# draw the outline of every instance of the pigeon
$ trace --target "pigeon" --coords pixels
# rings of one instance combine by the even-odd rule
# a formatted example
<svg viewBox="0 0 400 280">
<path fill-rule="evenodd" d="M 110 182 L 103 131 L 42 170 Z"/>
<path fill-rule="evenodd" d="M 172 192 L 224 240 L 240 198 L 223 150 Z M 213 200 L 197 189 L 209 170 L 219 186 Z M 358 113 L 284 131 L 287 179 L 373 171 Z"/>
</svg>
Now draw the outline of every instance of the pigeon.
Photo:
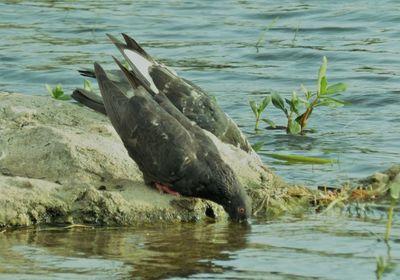
<svg viewBox="0 0 400 280">
<path fill-rule="evenodd" d="M 223 161 L 217 148 L 212 141 L 200 127 L 181 112 L 163 91 L 156 92 L 154 85 L 144 84 L 142 77 L 138 77 L 134 71 L 129 71 L 115 58 L 113 58 L 131 86 L 133 95 L 129 98 L 115 82 L 111 80 L 105 71 L 98 63 L 94 63 L 94 72 L 99 85 L 106 114 L 120 137 L 129 155 L 136 163 L 142 172 L 146 184 L 153 185 L 168 192 L 190 197 L 197 197 L 214 201 L 222 206 L 233 221 L 239 222 L 248 219 L 251 214 L 251 201 L 233 170 Z"/>
<path fill-rule="evenodd" d="M 120 51 L 131 68 L 138 81 L 133 86 L 133 90 L 142 87 L 148 91 L 156 94 L 161 92 L 168 97 L 172 104 L 188 118 L 196 123 L 197 125 L 213 134 L 222 141 L 240 148 L 247 152 L 252 152 L 251 146 L 236 124 L 218 105 L 215 99 L 198 86 L 191 82 L 178 76 L 174 70 L 158 62 L 149 55 L 134 39 L 123 33 L 125 44 L 109 34 L 106 34 Z M 105 113 L 104 105 L 102 99 L 92 92 L 78 88 L 73 92 L 72 97 L 81 103 L 101 113 Z M 115 70 L 111 72 L 107 72 L 108 77 L 121 91 L 127 95 L 132 91 L 132 87 L 125 78 L 122 70 Z M 80 70 L 81 75 L 94 78 L 98 78 L 93 70 Z"/>
</svg>

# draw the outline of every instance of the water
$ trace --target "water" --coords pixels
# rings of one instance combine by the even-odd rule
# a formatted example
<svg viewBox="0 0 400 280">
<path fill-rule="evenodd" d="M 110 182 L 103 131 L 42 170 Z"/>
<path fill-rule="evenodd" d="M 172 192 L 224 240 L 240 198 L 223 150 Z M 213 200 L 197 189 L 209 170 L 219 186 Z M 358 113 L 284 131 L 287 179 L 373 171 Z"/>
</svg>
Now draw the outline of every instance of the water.
<svg viewBox="0 0 400 280">
<path fill-rule="evenodd" d="M 396 1 L 288 1 L 89 1 L 3 1 L 0 6 L 0 90 L 36 95 L 47 95 L 44 84 L 62 84 L 68 93 L 84 81 L 75 71 L 97 61 L 109 68 L 114 68 L 111 56 L 118 53 L 103 34 L 126 32 L 136 38 L 153 55 L 217 97 L 221 106 L 236 121 L 252 142 L 265 141 L 263 152 L 270 152 L 337 159 L 339 163 L 328 165 L 292 165 L 264 156 L 262 160 L 288 181 L 309 185 L 338 184 L 344 180 L 360 178 L 399 162 L 400 114 L 400 3 Z M 147 270 L 161 277 L 183 277 L 194 274 L 194 278 L 291 279 L 374 279 L 375 255 L 385 255 L 384 248 L 370 233 L 382 234 L 384 223 L 379 219 L 368 221 L 344 218 L 329 220 L 324 216 L 270 224 L 260 221 L 245 231 L 211 225 L 204 228 L 191 225 L 167 228 L 160 232 L 156 229 L 129 229 L 125 230 L 103 229 L 79 232 L 30 230 L 0 235 L 1 278 L 6 279 L 70 279 L 128 278 L 134 276 L 149 277 Z M 317 71 L 323 55 L 328 57 L 328 79 L 330 83 L 345 82 L 349 89 L 341 97 L 352 104 L 336 109 L 316 108 L 308 125 L 317 131 L 304 137 L 288 136 L 281 131 L 264 130 L 256 135 L 253 129 L 254 118 L 248 104 L 249 99 L 260 100 L 274 89 L 289 98 L 293 90 L 300 92 L 300 83 L 315 90 Z M 262 31 L 275 20 L 275 24 L 265 34 L 265 42 L 257 51 L 255 45 Z M 281 113 L 270 107 L 266 113 L 279 124 L 285 124 Z M 387 275 L 385 279 L 398 279 L 399 269 Z M 399 260 L 397 243 L 391 250 L 395 260 Z M 184 243 L 189 236 L 195 238 L 192 244 Z"/>
<path fill-rule="evenodd" d="M 29 229 L 3 233 L 0 237 L 1 254 L 0 279 L 184 279 L 188 277 L 195 279 L 349 279 L 374 279 L 376 256 L 388 257 L 387 249 L 383 242 L 378 241 L 377 236 L 383 236 L 384 227 L 382 222 L 353 219 L 339 219 L 325 216 L 302 219 L 280 220 L 270 224 L 255 222 L 251 227 L 224 224 L 182 225 L 122 229 L 118 228 L 79 229 L 71 230 L 57 228 Z M 391 244 L 390 255 L 394 264 L 400 262 L 400 242 Z M 396 268 L 383 279 L 400 279 L 400 270 Z M 396 226 L 394 230 L 398 232 L 400 227 Z"/>
<path fill-rule="evenodd" d="M 289 181 L 310 185 L 335 184 L 347 179 L 360 178 L 398 162 L 400 127 L 396 124 L 400 119 L 400 88 L 400 32 L 397 26 L 400 19 L 400 3 L 393 1 L 375 2 L 356 1 L 331 4 L 318 1 L 213 1 L 133 1 L 118 2 L 78 1 L 59 3 L 52 1 L 1 1 L 0 40 L 0 90 L 46 95 L 44 85 L 61 83 L 69 93 L 84 80 L 77 74 L 76 69 L 90 66 L 93 61 L 98 61 L 111 68 L 115 66 L 110 55 L 118 55 L 117 51 L 105 36 L 105 32 L 116 35 L 122 31 L 132 35 L 153 55 L 174 68 L 183 76 L 195 82 L 216 96 L 223 109 L 231 115 L 253 142 L 266 141 L 262 151 L 337 159 L 339 163 L 331 165 L 292 165 L 264 156 L 263 160 Z M 287 97 L 302 84 L 315 90 L 317 72 L 323 55 L 329 58 L 328 78 L 331 83 L 345 82 L 349 88 L 342 98 L 352 104 L 338 109 L 320 108 L 314 111 L 309 126 L 318 131 L 305 137 L 289 137 L 281 131 L 263 131 L 258 135 L 254 135 L 253 125 L 254 119 L 248 104 L 249 99 L 259 100 L 274 89 Z M 285 124 L 283 114 L 270 106 L 266 113 L 279 124 Z M 257 52 L 255 45 L 263 29 L 275 20 L 275 24 L 265 34 L 265 41 Z"/>
</svg>

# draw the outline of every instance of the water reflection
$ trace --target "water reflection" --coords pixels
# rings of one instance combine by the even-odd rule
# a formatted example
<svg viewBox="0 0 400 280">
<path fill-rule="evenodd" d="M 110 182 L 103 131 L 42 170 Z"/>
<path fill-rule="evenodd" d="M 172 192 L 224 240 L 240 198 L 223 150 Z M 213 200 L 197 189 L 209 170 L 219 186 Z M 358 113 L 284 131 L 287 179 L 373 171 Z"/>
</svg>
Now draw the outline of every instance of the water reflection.
<svg viewBox="0 0 400 280">
<path fill-rule="evenodd" d="M 102 278 L 119 276 L 121 278 L 130 277 L 142 279 L 164 279 L 171 276 L 187 276 L 194 273 L 205 272 L 209 273 L 222 272 L 223 268 L 212 263 L 215 260 L 228 260 L 230 256 L 227 252 L 240 250 L 247 246 L 247 235 L 251 228 L 245 225 L 208 223 L 201 225 L 188 224 L 138 228 L 103 228 L 66 230 L 61 228 L 29 229 L 3 233 L 0 237 L 0 259 L 3 267 L 0 271 L 0 280 L 4 275 L 12 279 L 17 279 L 23 274 L 42 275 L 78 275 L 97 276 Z"/>
</svg>

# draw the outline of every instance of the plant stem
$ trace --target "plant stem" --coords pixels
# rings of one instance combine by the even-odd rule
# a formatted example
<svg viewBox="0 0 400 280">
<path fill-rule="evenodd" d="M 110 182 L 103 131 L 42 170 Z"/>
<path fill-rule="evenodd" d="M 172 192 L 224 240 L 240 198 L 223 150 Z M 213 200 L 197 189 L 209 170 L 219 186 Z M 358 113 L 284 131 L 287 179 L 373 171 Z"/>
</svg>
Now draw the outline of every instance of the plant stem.
<svg viewBox="0 0 400 280">
<path fill-rule="evenodd" d="M 392 225 L 393 215 L 393 211 L 396 204 L 396 200 L 395 199 L 391 199 L 391 203 L 389 208 L 388 211 L 388 218 L 386 226 L 385 241 L 386 242 L 388 242 L 390 237 L 390 233 Z"/>
<path fill-rule="evenodd" d="M 288 119 L 286 131 L 287 134 L 291 134 L 292 132 L 290 128 L 291 128 L 292 118 L 292 116 L 293 112 L 291 111 L 289 115 L 287 117 Z"/>
<path fill-rule="evenodd" d="M 312 112 L 314 107 L 317 103 L 319 99 L 319 95 L 317 95 L 313 102 L 310 105 L 307 109 L 305 113 L 303 114 L 302 118 L 301 118 L 299 123 L 301 127 L 301 129 L 300 133 L 303 134 L 303 132 L 307 123 L 307 121 L 309 117 Z"/>
<path fill-rule="evenodd" d="M 256 117 L 255 126 L 255 130 L 259 130 L 260 115 L 261 114 L 257 114 Z"/>
</svg>

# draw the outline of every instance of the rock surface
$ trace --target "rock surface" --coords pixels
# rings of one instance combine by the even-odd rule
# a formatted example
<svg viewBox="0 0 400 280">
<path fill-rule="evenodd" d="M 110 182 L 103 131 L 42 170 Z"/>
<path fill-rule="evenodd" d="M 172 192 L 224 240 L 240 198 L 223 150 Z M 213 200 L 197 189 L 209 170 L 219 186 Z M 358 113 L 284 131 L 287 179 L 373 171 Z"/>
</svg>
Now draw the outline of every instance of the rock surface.
<svg viewBox="0 0 400 280">
<path fill-rule="evenodd" d="M 121 141 L 106 117 L 71 102 L 54 100 L 48 97 L 6 93 L 0 93 L 0 226 L 18 226 L 45 223 L 86 223 L 104 225 L 129 225 L 146 222 L 163 221 L 167 222 L 196 221 L 210 216 L 225 219 L 226 215 L 221 207 L 212 202 L 194 198 L 179 198 L 159 193 L 144 184 L 141 172 L 128 155 Z M 220 150 L 223 158 L 235 171 L 248 192 L 253 198 L 255 211 L 259 211 L 258 202 L 270 197 L 271 192 L 280 192 L 285 189 L 281 180 L 264 166 L 256 154 L 249 155 L 241 150 L 220 142 L 217 138 L 210 134 Z"/>
</svg>

